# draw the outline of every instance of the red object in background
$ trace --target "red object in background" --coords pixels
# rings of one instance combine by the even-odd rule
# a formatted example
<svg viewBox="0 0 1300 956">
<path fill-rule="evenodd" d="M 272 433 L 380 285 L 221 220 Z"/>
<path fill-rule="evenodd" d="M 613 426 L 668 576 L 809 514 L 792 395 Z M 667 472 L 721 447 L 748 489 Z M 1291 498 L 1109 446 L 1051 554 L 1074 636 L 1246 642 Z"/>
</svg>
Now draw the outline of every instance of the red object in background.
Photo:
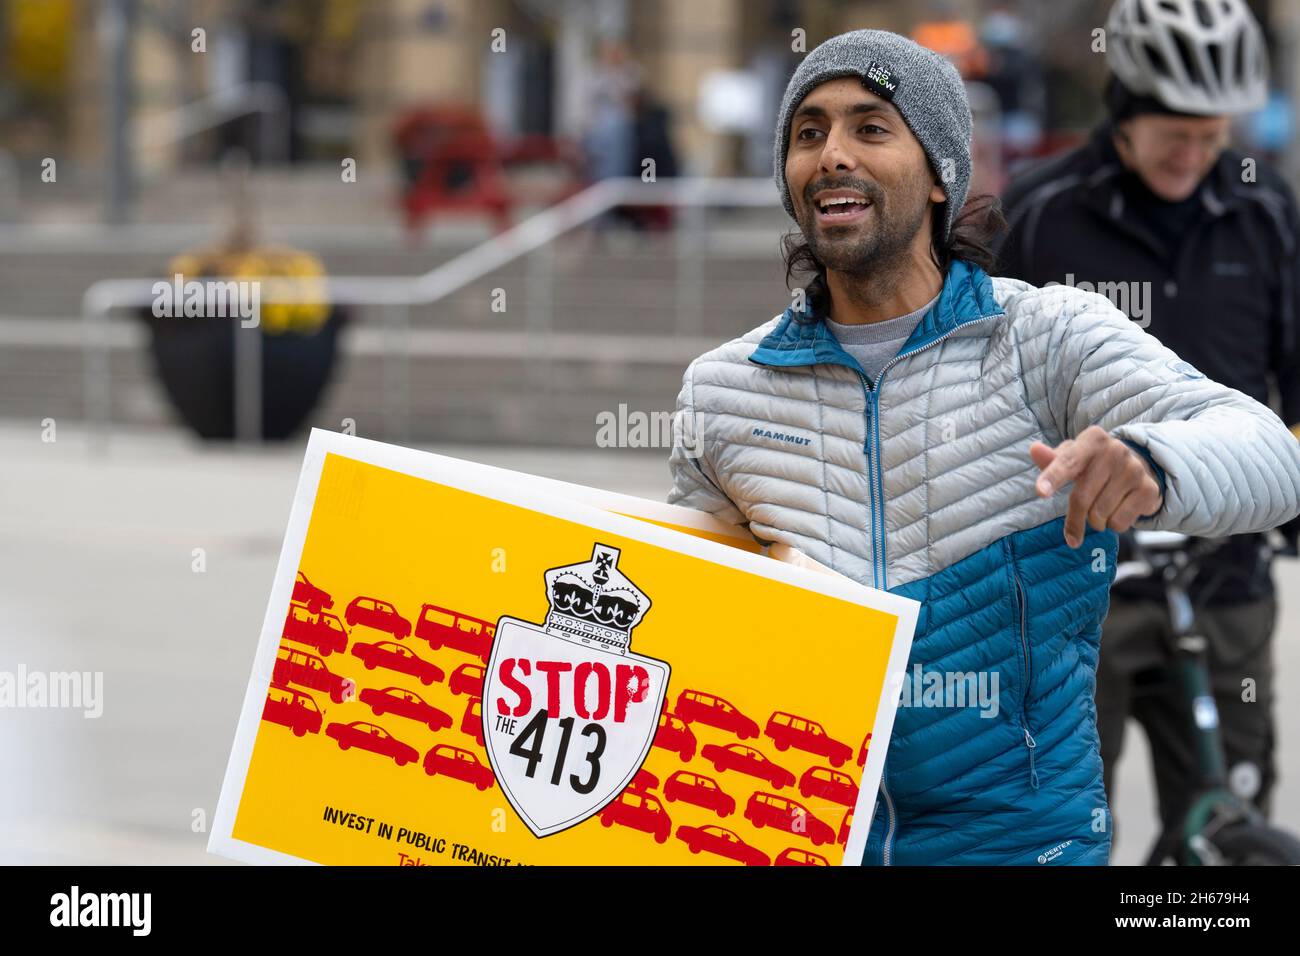
<svg viewBox="0 0 1300 956">
<path fill-rule="evenodd" d="M 869 731 L 864 738 L 859 751 L 857 761 L 858 767 L 864 767 L 868 755 L 870 742 L 873 734 Z"/>
<path fill-rule="evenodd" d="M 600 820 L 603 826 L 608 827 L 616 824 L 652 834 L 659 845 L 665 843 L 671 834 L 671 820 L 657 797 L 644 791 L 626 789 L 601 811 Z"/>
<path fill-rule="evenodd" d="M 399 614 L 391 603 L 370 597 L 357 597 L 349 605 L 345 613 L 345 619 L 350 626 L 364 625 L 391 634 L 400 640 L 404 639 L 411 634 L 411 624 Z"/>
<path fill-rule="evenodd" d="M 760 791 L 750 796 L 744 815 L 757 828 L 768 826 L 799 836 L 808 837 L 816 846 L 836 841 L 836 831 L 829 825 L 817 818 L 801 804 L 789 798 Z"/>
<path fill-rule="evenodd" d="M 689 727 L 677 716 L 664 710 L 660 715 L 658 727 L 652 745 L 677 753 L 682 762 L 687 762 L 693 758 L 696 752 L 697 741 Z"/>
<path fill-rule="evenodd" d="M 724 819 L 735 811 L 735 800 L 724 792 L 716 781 L 709 777 L 686 771 L 677 771 L 670 776 L 663 789 L 664 798 L 670 803 L 678 800 L 712 810 Z"/>
<path fill-rule="evenodd" d="M 694 690 L 684 690 L 678 697 L 675 713 L 685 722 L 697 721 L 710 726 L 735 733 L 742 740 L 757 737 L 759 733 L 759 724 L 744 715 L 728 701 L 714 695 Z"/>
<path fill-rule="evenodd" d="M 824 857 L 812 851 L 798 848 L 786 848 L 775 858 L 774 865 L 783 866 L 830 866 L 829 861 Z"/>
<path fill-rule="evenodd" d="M 801 795 L 807 798 L 820 798 L 847 807 L 855 807 L 860 789 L 847 774 L 825 767 L 812 767 L 800 777 L 799 788 Z"/>
<path fill-rule="evenodd" d="M 272 684 L 269 688 L 263 712 L 262 719 L 291 728 L 295 736 L 303 736 L 307 733 L 319 733 L 322 722 L 322 715 L 313 698 L 306 694 L 288 687 Z"/>
<path fill-rule="evenodd" d="M 469 751 L 449 745 L 441 744 L 430 749 L 424 759 L 423 766 L 427 775 L 434 776 L 439 774 L 473 784 L 479 791 L 485 791 L 495 785 L 495 778 L 490 768 L 479 762 L 475 754 Z"/>
<path fill-rule="evenodd" d="M 305 605 L 313 614 L 333 606 L 332 597 L 326 592 L 312 584 L 300 570 L 296 575 L 294 588 L 291 600 Z"/>
<path fill-rule="evenodd" d="M 769 866 L 772 862 L 767 855 L 757 848 L 746 843 L 731 830 L 714 825 L 707 825 L 702 827 L 684 826 L 679 827 L 676 835 L 678 839 L 686 843 L 692 853 L 708 852 L 735 860 L 750 866 Z"/>
<path fill-rule="evenodd" d="M 341 623 L 336 616 L 324 611 L 312 613 L 306 605 L 290 603 L 282 633 L 283 638 L 317 648 L 324 658 L 336 651 L 341 652 L 347 648 L 347 635 Z"/>
<path fill-rule="evenodd" d="M 427 686 L 444 678 L 444 672 L 432 663 L 421 658 L 408 648 L 394 642 L 380 642 L 376 643 L 358 643 L 353 645 L 351 653 L 362 661 L 367 670 L 371 670 L 380 667 L 414 676 Z"/>
<path fill-rule="evenodd" d="M 321 659 L 307 652 L 281 644 L 277 652 L 277 658 L 273 669 L 272 682 L 281 685 L 294 684 L 327 693 L 334 703 L 344 703 L 351 682 L 340 675 L 330 672 Z"/>
<path fill-rule="evenodd" d="M 378 725 L 362 721 L 356 721 L 348 724 L 332 723 L 326 728 L 326 735 L 337 740 L 340 749 L 345 751 L 354 747 L 392 758 L 398 766 L 403 766 L 418 759 L 420 754 L 414 748 L 402 742 Z"/>
<path fill-rule="evenodd" d="M 508 189 L 504 174 L 507 166 L 519 163 L 550 162 L 565 167 L 567 180 L 556 195 L 541 199 L 546 204 L 560 201 L 575 193 L 580 186 L 578 171 L 581 161 L 575 150 L 562 140 L 542 135 L 529 135 L 506 141 L 493 136 L 482 117 L 475 110 L 453 104 L 411 110 L 400 118 L 394 131 L 394 141 L 401 158 L 406 185 L 401 200 L 407 228 L 414 233 L 426 220 L 436 214 L 449 211 L 481 212 L 492 217 L 498 232 L 507 229 L 516 198 Z"/>
<path fill-rule="evenodd" d="M 368 705 L 376 717 L 389 713 L 415 720 L 428 726 L 431 731 L 436 732 L 452 725 L 453 719 L 450 715 L 429 704 L 413 692 L 395 686 L 382 689 L 366 688 L 359 695 L 360 702 Z"/>
<path fill-rule="evenodd" d="M 708 744 L 701 751 L 701 756 L 712 763 L 718 772 L 732 770 L 767 781 L 778 790 L 795 783 L 795 777 L 791 772 L 777 765 L 756 749 L 742 744 L 731 744 L 724 746 Z"/>
<path fill-rule="evenodd" d="M 459 666 L 453 671 L 448 681 L 448 687 L 453 695 L 467 694 L 471 696 L 481 696 L 485 672 L 485 668 L 479 665 L 466 663 Z"/>
<path fill-rule="evenodd" d="M 415 629 L 416 636 L 428 642 L 432 650 L 437 650 L 444 646 L 450 647 L 478 657 L 485 665 L 488 661 L 496 625 L 442 607 L 426 604 L 422 607 Z"/>
<path fill-rule="evenodd" d="M 484 741 L 482 729 L 481 698 L 472 698 L 467 704 L 461 723 L 461 731 L 473 737 L 480 747 L 484 746 Z"/>
<path fill-rule="evenodd" d="M 791 747 L 816 755 L 826 757 L 835 768 L 841 767 L 853 754 L 849 746 L 830 737 L 818 722 L 784 712 L 775 712 L 768 720 L 765 732 L 773 741 L 778 751 L 784 751 Z"/>
<path fill-rule="evenodd" d="M 633 780 L 628 788 L 645 791 L 656 789 L 659 785 L 659 780 L 655 775 L 642 768 L 638 770 Z"/>
</svg>

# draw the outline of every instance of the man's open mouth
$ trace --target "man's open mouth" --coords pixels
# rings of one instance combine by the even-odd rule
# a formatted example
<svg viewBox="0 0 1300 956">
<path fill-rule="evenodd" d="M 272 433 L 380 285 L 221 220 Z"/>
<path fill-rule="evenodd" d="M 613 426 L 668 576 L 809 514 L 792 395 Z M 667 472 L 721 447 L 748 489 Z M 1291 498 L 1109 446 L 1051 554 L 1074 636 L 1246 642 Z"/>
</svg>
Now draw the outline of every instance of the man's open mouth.
<svg viewBox="0 0 1300 956">
<path fill-rule="evenodd" d="M 830 195 L 816 198 L 814 204 L 818 220 L 829 223 L 844 223 L 856 220 L 865 216 L 872 203 L 862 195 Z"/>
</svg>

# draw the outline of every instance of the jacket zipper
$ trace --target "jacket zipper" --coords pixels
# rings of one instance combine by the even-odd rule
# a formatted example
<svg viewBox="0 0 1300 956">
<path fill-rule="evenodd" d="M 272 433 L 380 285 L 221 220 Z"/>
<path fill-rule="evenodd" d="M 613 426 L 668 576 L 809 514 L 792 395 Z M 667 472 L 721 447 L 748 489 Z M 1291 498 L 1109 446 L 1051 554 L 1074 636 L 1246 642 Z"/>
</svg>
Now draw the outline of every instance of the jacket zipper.
<svg viewBox="0 0 1300 956">
<path fill-rule="evenodd" d="M 1031 733 L 1027 721 L 1026 710 L 1028 702 L 1031 672 L 1029 649 L 1026 632 L 1026 602 L 1023 588 L 1018 573 L 1013 570 L 1013 577 L 1017 592 L 1017 598 L 1020 615 L 1019 630 L 1022 649 L 1022 657 L 1024 672 L 1023 686 L 1024 690 L 1020 706 L 1019 718 L 1029 756 L 1030 782 L 1034 789 L 1039 789 L 1039 780 L 1035 763 L 1036 742 Z"/>
<path fill-rule="evenodd" d="M 995 313 L 960 324 L 927 344 L 889 360 L 882 368 L 873 387 L 865 374 L 858 372 L 862 382 L 870 421 L 864 451 L 868 456 L 869 476 L 873 501 L 873 555 L 874 579 L 879 590 L 886 590 L 884 522 L 883 501 L 883 480 L 879 463 L 879 392 L 886 372 L 901 360 L 934 347 L 964 328 L 975 323 L 1001 317 L 1006 313 Z M 881 792 L 885 800 L 888 819 L 887 829 L 882 845 L 882 865 L 891 865 L 892 853 L 892 841 L 896 832 L 896 817 L 893 802 L 888 792 L 884 768 L 881 770 Z M 1027 727 L 1024 727 L 1027 743 L 1032 748 L 1034 744 Z M 1037 788 L 1036 771 L 1032 777 Z M 1033 753 L 1031 748 L 1031 764 L 1033 759 Z"/>
</svg>

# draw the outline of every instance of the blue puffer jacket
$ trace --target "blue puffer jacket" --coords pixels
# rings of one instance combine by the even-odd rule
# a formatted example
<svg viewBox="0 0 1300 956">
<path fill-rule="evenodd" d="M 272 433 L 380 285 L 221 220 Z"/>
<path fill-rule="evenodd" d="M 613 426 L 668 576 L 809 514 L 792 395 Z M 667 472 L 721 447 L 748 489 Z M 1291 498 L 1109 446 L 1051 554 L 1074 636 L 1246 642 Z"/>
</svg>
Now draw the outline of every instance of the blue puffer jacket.
<svg viewBox="0 0 1300 956">
<path fill-rule="evenodd" d="M 1095 424 L 1129 443 L 1154 465 L 1166 491 L 1161 510 L 1138 525 L 1212 537 L 1271 528 L 1300 513 L 1300 445 L 1272 412 L 1242 394 L 1207 379 L 1096 294 L 994 278 L 959 260 L 950 268 L 940 298 L 873 383 L 817 316 L 790 311 L 695 360 L 685 373 L 678 403 L 682 436 L 671 457 L 674 486 L 668 500 L 747 527 L 762 542 L 784 542 L 857 581 L 919 600 L 922 606 L 907 672 L 913 687 L 898 710 L 864 863 L 1054 864 L 1107 862 L 1111 828 L 1102 779 L 1093 697 L 1100 630 L 1114 573 L 1115 534 L 1090 531 L 1079 550 L 1066 546 L 1062 529 L 1068 494 L 1039 498 L 1028 447 L 1036 439 L 1054 446 Z M 996 707 L 962 706 L 921 692 L 936 674 L 946 681 L 974 676 L 996 691 Z"/>
</svg>

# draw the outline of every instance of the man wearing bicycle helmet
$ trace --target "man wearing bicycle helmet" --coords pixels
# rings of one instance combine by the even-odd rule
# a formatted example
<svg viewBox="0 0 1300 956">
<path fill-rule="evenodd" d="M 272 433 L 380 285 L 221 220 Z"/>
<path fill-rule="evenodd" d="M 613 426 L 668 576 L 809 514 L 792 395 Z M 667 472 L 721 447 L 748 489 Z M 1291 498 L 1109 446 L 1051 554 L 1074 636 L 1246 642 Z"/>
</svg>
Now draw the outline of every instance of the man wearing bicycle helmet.
<svg viewBox="0 0 1300 956">
<path fill-rule="evenodd" d="M 1118 0 L 1104 30 L 1111 75 L 1106 93 L 1107 119 L 1084 147 L 1047 163 L 1012 184 L 1005 199 L 1010 232 L 999 254 L 1000 273 L 1041 285 L 1054 282 L 1100 290 L 1162 342 L 1209 377 L 1279 409 L 1285 423 L 1300 423 L 1300 365 L 1296 358 L 1296 313 L 1300 306 L 1297 251 L 1300 221 L 1290 189 L 1274 172 L 1227 148 L 1232 117 L 1263 107 L 1267 92 L 1266 53 L 1260 28 L 1243 0 Z M 1276 611 L 1265 536 L 1251 533 L 1232 538 L 1211 557 L 1192 587 L 1192 598 L 1204 604 L 1199 619 L 1210 641 L 1209 656 L 1232 788 L 1266 812 L 1274 779 L 1271 638 Z M 1190 720 L 1174 682 L 1164 673 L 1161 631 L 1169 626 L 1160 581 L 1118 584 L 1103 632 L 1096 699 L 1108 798 L 1129 714 L 1141 722 L 1150 740 L 1164 829 L 1183 819 L 1197 783 Z"/>
</svg>

